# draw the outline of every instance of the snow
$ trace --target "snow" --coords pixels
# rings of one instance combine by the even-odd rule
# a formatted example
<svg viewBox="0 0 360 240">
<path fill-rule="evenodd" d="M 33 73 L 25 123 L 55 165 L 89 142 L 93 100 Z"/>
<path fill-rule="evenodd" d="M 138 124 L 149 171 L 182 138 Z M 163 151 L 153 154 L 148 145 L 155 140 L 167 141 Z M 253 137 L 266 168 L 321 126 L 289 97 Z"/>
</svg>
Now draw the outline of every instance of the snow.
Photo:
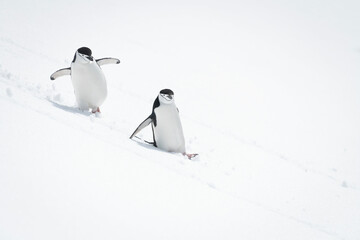
<svg viewBox="0 0 360 240">
<path fill-rule="evenodd" d="M 110 1 L 14 1 L 2 0 L 0 11 L 0 133 L 0 239 L 277 239 L 360 239 L 360 101 L 359 96 L 360 26 L 358 1 L 272 1 L 266 2 L 242 1 Z M 151 112 L 152 102 L 163 87 L 175 91 L 175 99 L 182 120 L 188 152 L 201 154 L 196 160 L 190 161 L 179 154 L 171 154 L 129 139 L 132 132 Z M 121 59 L 121 64 L 103 66 L 109 91 L 100 116 L 77 110 L 70 78 L 66 76 L 50 82 L 50 74 L 59 69 L 70 66 L 75 50 L 82 46 L 91 47 L 95 58 L 114 57 Z M 151 132 L 145 128 L 140 137 L 150 140 Z"/>
</svg>

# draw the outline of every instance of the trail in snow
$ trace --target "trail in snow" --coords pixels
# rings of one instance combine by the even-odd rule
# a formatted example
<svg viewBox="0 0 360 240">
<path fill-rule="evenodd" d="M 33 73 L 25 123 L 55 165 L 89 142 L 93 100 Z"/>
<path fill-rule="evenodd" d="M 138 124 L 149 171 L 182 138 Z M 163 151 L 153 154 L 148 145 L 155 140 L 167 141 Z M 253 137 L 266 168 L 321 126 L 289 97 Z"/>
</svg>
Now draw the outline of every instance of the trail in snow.
<svg viewBox="0 0 360 240">
<path fill-rule="evenodd" d="M 103 117 L 98 118 L 89 112 L 84 112 L 77 109 L 75 105 L 69 106 L 61 104 L 62 94 L 56 90 L 56 87 L 50 87 L 50 83 L 46 88 L 43 84 L 33 85 L 24 81 L 19 77 L 1 68 L 0 73 L 2 79 L 1 83 L 6 87 L 6 93 L 3 97 L 7 97 L 16 104 L 39 113 L 71 128 L 81 129 L 84 134 L 99 139 L 105 143 L 115 146 L 144 159 L 149 159 L 148 153 L 144 150 L 156 151 L 163 155 L 168 155 L 174 160 L 171 154 L 159 151 L 155 148 L 139 143 L 137 147 L 145 148 L 139 154 L 139 149 L 134 149 L 132 142 L 127 139 L 129 132 L 122 128 L 118 127 L 116 120 L 111 118 Z M 199 162 L 191 162 L 179 156 L 176 160 L 177 164 L 174 165 L 172 161 L 166 162 L 162 160 L 150 159 L 155 163 L 167 169 L 183 176 L 189 177 L 215 190 L 229 195 L 242 201 L 245 201 L 253 205 L 298 223 L 303 224 L 334 237 L 339 237 L 337 233 L 329 230 L 325 227 L 297 217 L 281 209 L 280 205 L 276 206 L 272 206 L 255 198 L 247 197 L 242 196 L 241 191 L 237 192 L 238 183 L 234 182 L 232 186 L 226 179 L 238 173 L 236 162 L 230 162 L 230 165 L 221 166 L 219 161 L 211 160 L 211 149 L 205 156 L 201 156 Z M 267 150 L 255 142 L 246 140 L 241 140 L 233 134 L 224 132 L 216 128 L 210 127 L 205 124 L 195 122 L 196 129 L 203 128 L 206 132 L 210 132 L 211 139 L 227 139 L 227 144 L 229 144 L 229 138 L 233 143 L 233 147 L 241 145 L 254 149 L 258 154 L 262 155 L 267 159 L 273 159 L 272 165 L 284 164 L 288 166 L 292 166 L 304 175 L 324 178 L 323 180 L 331 179 L 340 187 L 342 182 L 333 177 L 311 169 L 302 164 L 290 160 L 278 153 Z M 28 99 L 30 104 L 26 102 L 18 102 L 14 96 L 14 92 L 17 96 L 22 95 L 22 99 Z M 61 111 L 48 111 L 49 108 L 57 109 Z"/>
</svg>

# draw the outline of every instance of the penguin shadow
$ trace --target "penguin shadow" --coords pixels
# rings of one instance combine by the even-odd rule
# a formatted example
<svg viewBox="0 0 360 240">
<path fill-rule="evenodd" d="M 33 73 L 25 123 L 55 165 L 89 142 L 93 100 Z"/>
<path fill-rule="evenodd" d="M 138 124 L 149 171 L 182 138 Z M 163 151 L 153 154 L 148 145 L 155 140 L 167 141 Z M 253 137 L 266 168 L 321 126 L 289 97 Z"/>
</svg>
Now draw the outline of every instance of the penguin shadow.
<svg viewBox="0 0 360 240">
<path fill-rule="evenodd" d="M 163 150 L 159 149 L 153 145 L 149 143 L 144 142 L 136 139 L 130 139 L 142 147 L 146 147 L 145 148 L 157 151 L 161 151 Z M 163 152 L 165 152 L 164 150 Z"/>
<path fill-rule="evenodd" d="M 151 143 L 150 143 L 143 141 L 145 140 L 139 139 L 135 136 L 135 138 L 130 140 L 132 140 L 140 146 L 151 150 L 165 153 L 170 154 L 168 153 L 172 154 L 173 153 L 169 152 L 163 150 L 156 147 Z"/>
<path fill-rule="evenodd" d="M 151 144 L 137 139 L 130 139 L 132 140 L 138 144 L 139 146 L 155 151 L 162 152 L 166 154 L 170 154 L 180 156 L 185 158 L 183 159 L 188 159 L 188 158 L 180 153 L 170 152 L 168 152 L 158 148 Z M 197 161 L 200 159 L 198 154 L 197 154 L 192 158 L 188 160 Z"/>
<path fill-rule="evenodd" d="M 60 104 L 52 100 L 48 99 L 49 102 L 55 107 L 64 111 L 69 112 L 75 114 L 80 114 L 86 116 L 91 116 L 92 113 L 87 111 L 83 111 L 75 107 L 72 107 Z"/>
</svg>

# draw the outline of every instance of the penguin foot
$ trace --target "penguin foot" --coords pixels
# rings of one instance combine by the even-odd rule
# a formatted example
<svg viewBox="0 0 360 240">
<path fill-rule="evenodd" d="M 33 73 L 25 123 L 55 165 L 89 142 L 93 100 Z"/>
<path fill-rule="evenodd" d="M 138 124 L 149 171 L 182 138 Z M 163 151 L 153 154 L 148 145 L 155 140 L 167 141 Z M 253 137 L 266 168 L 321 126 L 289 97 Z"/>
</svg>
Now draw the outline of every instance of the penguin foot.
<svg viewBox="0 0 360 240">
<path fill-rule="evenodd" d="M 100 108 L 98 106 L 96 110 L 95 111 L 93 108 L 92 113 L 101 113 Z"/>
<path fill-rule="evenodd" d="M 191 154 L 183 153 L 184 157 L 185 156 L 190 160 L 191 160 L 197 156 L 199 155 L 197 154 Z"/>
</svg>

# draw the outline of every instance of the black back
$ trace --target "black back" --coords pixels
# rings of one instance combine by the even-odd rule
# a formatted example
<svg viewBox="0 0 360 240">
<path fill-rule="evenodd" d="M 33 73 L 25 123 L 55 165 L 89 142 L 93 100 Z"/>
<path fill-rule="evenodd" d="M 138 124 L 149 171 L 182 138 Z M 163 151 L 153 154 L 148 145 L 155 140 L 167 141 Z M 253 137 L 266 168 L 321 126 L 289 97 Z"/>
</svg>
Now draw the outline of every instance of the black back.
<svg viewBox="0 0 360 240">
<path fill-rule="evenodd" d="M 157 122 L 155 113 L 155 109 L 160 106 L 160 102 L 158 97 L 157 97 L 154 102 L 153 104 L 152 113 L 150 116 L 150 117 L 153 121 L 155 127 L 157 126 Z"/>
<path fill-rule="evenodd" d="M 157 122 L 155 112 L 154 113 L 155 108 L 159 107 L 160 106 L 159 95 L 155 100 L 153 104 L 152 113 L 150 116 L 153 121 L 155 127 L 157 126 Z M 160 92 L 160 94 L 163 94 L 174 95 L 174 92 L 170 89 L 162 89 Z"/>
<path fill-rule="evenodd" d="M 152 130 L 153 136 L 153 144 L 156 148 L 157 147 L 156 140 L 155 141 L 154 127 L 158 126 L 157 125 L 157 121 L 155 111 L 156 108 L 160 106 L 159 96 L 157 96 L 153 104 L 152 112 L 149 118 L 151 118 L 153 122 Z M 164 89 L 159 92 L 162 94 L 174 95 L 174 92 L 172 90 L 168 89 Z"/>
</svg>

